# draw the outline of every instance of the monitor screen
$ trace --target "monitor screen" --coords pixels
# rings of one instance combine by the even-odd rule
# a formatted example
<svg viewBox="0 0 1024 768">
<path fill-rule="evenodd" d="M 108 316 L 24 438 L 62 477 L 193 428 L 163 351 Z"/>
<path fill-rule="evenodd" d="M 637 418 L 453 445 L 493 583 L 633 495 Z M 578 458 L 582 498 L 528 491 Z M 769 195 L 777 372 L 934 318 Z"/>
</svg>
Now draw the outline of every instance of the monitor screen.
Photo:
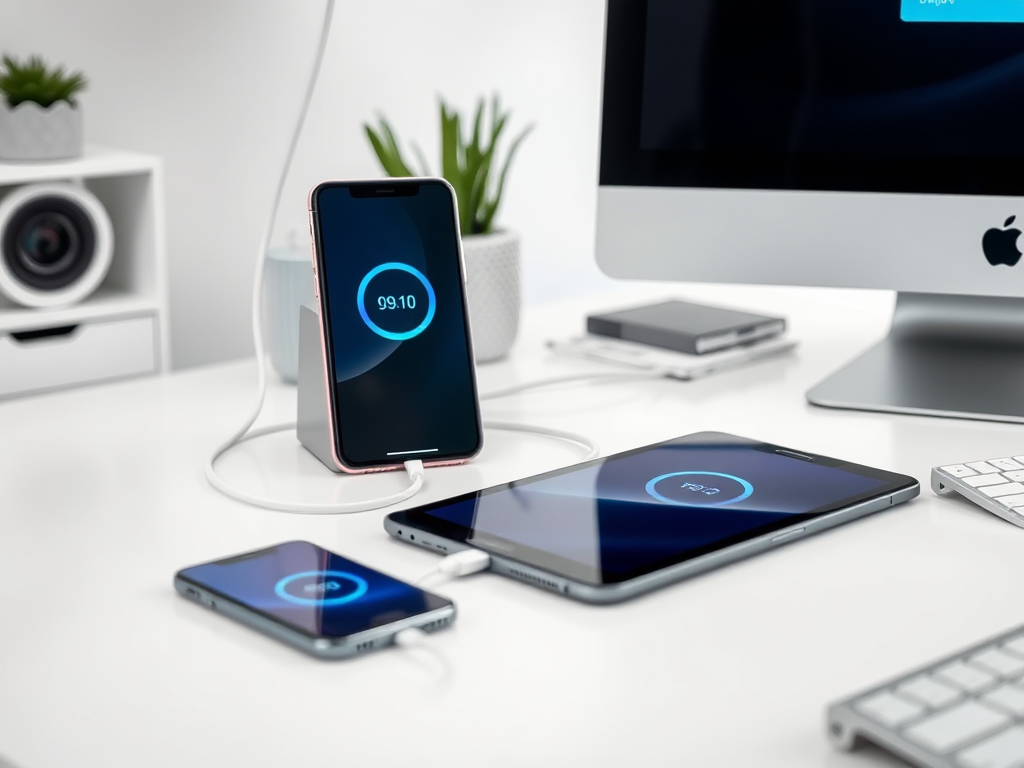
<svg viewBox="0 0 1024 768">
<path fill-rule="evenodd" d="M 1024 0 L 855 0 L 609 0 L 601 168 L 601 185 L 888 192 L 972 195 L 1024 195 Z"/>
<path fill-rule="evenodd" d="M 617 278 L 885 289 L 898 292 L 891 337 L 808 395 L 820 405 L 1024 421 L 1024 363 L 1018 341 L 1024 337 L 1024 30 L 1024 0 L 607 0 L 596 254 L 600 269 Z M 949 353 L 967 348 L 993 348 L 992 359 L 983 363 Z M 991 398 L 992 381 L 1007 382 L 1008 397 Z M 943 391 L 925 392 L 919 381 L 949 382 Z"/>
</svg>

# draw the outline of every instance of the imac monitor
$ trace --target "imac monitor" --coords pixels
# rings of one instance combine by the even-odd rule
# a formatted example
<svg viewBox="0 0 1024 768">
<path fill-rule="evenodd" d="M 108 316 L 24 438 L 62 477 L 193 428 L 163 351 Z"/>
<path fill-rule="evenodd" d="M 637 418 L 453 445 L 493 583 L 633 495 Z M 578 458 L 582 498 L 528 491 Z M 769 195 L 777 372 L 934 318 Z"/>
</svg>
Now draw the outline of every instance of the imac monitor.
<svg viewBox="0 0 1024 768">
<path fill-rule="evenodd" d="M 888 289 L 897 290 L 897 305 L 889 337 L 807 394 L 819 405 L 1024 422 L 1024 131 L 1024 0 L 607 0 L 596 259 L 612 277 Z"/>
</svg>

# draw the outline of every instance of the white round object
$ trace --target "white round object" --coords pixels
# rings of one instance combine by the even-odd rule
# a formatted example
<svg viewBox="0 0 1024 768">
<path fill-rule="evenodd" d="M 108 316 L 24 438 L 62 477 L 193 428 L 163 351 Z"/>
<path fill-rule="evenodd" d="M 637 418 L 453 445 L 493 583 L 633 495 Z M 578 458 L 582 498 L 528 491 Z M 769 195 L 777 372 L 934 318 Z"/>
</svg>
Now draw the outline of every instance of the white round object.
<svg viewBox="0 0 1024 768">
<path fill-rule="evenodd" d="M 313 269 L 309 250 L 292 247 L 273 248 L 268 252 L 265 264 L 264 289 L 264 311 L 267 346 L 273 366 L 285 382 L 296 383 L 298 378 L 300 309 L 302 305 L 317 307 L 314 291 Z"/>
<path fill-rule="evenodd" d="M 462 246 L 467 277 L 467 291 L 475 359 L 477 363 L 499 360 L 507 355 L 517 335 L 521 305 L 520 244 L 517 234 L 507 230 L 487 234 L 462 237 Z"/>
<path fill-rule="evenodd" d="M 84 187 L 68 183 L 42 183 L 16 187 L 0 201 L 0 293 L 26 307 L 53 307 L 73 304 L 84 299 L 98 287 L 108 273 L 113 257 L 114 241 L 112 224 L 104 207 L 97 197 Z M 21 251 L 14 228 L 22 228 L 27 222 L 22 220 L 41 199 L 53 199 L 57 204 L 32 213 L 30 219 L 39 217 L 38 231 L 57 239 L 57 246 L 62 246 L 61 237 L 66 237 L 73 246 L 91 250 L 91 254 L 75 259 L 73 253 L 55 259 L 55 264 L 32 258 Z M 61 275 L 62 260 L 68 262 L 69 268 Z"/>
</svg>

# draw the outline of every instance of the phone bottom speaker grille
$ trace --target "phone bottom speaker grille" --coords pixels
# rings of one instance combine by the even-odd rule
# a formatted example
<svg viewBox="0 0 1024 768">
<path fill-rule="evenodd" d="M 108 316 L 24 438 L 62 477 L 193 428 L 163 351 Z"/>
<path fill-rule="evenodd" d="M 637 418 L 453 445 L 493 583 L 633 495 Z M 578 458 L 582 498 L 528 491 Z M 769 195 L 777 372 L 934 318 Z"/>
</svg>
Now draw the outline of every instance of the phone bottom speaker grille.
<svg viewBox="0 0 1024 768">
<path fill-rule="evenodd" d="M 432 632 L 448 626 L 452 623 L 452 617 L 446 617 L 431 622 L 421 626 L 420 629 L 425 632 Z"/>
</svg>

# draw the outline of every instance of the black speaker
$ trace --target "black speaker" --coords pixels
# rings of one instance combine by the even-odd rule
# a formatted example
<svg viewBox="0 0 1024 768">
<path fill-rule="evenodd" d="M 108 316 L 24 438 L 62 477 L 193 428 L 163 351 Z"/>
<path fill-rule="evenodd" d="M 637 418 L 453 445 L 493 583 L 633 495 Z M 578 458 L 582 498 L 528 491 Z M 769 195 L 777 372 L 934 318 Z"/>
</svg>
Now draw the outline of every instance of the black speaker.
<svg viewBox="0 0 1024 768">
<path fill-rule="evenodd" d="M 16 303 L 29 307 L 52 307 L 73 304 L 86 298 L 100 285 L 109 270 L 113 254 L 113 230 L 109 216 L 99 199 L 84 187 L 69 183 L 47 183 L 20 186 L 7 191 L 0 200 L 0 293 Z"/>
</svg>

